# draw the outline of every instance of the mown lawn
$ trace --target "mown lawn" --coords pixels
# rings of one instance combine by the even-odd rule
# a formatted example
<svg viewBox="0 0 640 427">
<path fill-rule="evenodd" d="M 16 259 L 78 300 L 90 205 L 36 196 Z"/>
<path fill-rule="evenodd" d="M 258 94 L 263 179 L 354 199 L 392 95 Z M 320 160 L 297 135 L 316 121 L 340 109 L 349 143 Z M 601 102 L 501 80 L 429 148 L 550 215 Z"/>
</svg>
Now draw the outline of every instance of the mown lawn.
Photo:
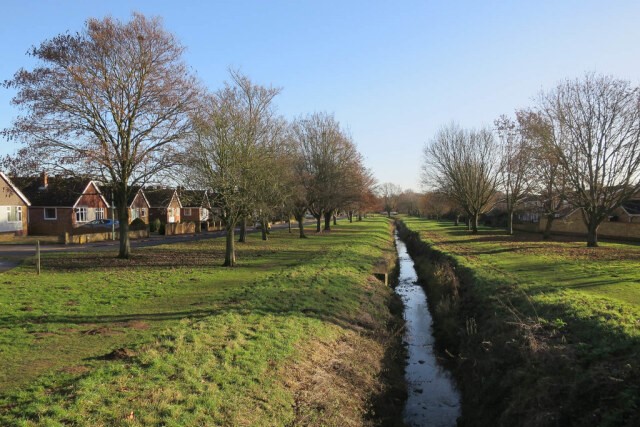
<svg viewBox="0 0 640 427">
<path fill-rule="evenodd" d="M 544 242 L 539 235 L 526 233 L 509 236 L 502 230 L 483 228 L 475 235 L 469 233 L 463 225 L 456 227 L 454 223 L 402 218 L 408 228 L 419 233 L 421 240 L 454 260 L 455 269 L 461 272 L 459 342 L 461 347 L 460 364 L 470 385 L 467 390 L 468 402 L 474 401 L 476 413 L 494 411 L 487 419 L 498 417 L 501 423 L 516 422 L 532 426 L 553 425 L 634 425 L 640 413 L 640 245 L 605 242 L 598 248 L 587 248 L 584 240 L 559 237 Z"/>
<path fill-rule="evenodd" d="M 340 223 L 332 232 L 301 239 L 284 231 L 273 232 L 266 243 L 254 235 L 238 247 L 239 268 L 222 268 L 224 239 L 218 239 L 135 250 L 132 260 L 117 260 L 112 253 L 54 253 L 43 257 L 43 275 L 36 276 L 30 264 L 0 275 L 0 425 L 345 425 L 377 424 L 382 418 L 373 414 L 376 405 L 384 405 L 390 392 L 389 365 L 397 350 L 394 344 L 397 319 L 388 309 L 396 304 L 391 292 L 370 276 L 373 264 L 394 254 L 387 220 L 379 219 L 350 224 Z"/>
</svg>

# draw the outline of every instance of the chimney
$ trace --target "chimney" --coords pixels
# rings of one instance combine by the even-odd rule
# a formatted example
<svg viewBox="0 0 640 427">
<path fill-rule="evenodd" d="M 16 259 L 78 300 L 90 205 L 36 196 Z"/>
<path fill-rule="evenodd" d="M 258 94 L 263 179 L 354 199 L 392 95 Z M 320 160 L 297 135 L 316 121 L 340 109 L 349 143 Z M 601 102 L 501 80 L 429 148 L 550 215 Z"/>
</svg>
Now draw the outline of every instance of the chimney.
<svg viewBox="0 0 640 427">
<path fill-rule="evenodd" d="M 46 171 L 43 171 L 41 174 L 41 185 L 39 189 L 46 189 L 48 185 L 48 175 Z"/>
</svg>

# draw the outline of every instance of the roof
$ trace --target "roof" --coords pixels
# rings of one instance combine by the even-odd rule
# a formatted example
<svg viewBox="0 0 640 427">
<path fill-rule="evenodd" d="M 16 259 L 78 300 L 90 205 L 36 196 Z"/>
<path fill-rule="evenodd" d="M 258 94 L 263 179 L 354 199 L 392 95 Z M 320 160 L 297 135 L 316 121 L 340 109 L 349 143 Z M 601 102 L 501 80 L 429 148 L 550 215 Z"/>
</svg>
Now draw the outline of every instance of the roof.
<svg viewBox="0 0 640 427">
<path fill-rule="evenodd" d="M 31 204 L 27 197 L 22 193 L 19 189 L 4 173 L 0 172 L 0 176 L 10 187 L 27 206 L 30 206 Z"/>
<path fill-rule="evenodd" d="M 151 208 L 163 208 L 168 207 L 170 203 L 173 196 L 177 191 L 173 189 L 157 189 L 159 188 L 151 189 L 145 188 L 144 193 L 149 204 Z"/>
<path fill-rule="evenodd" d="M 622 204 L 623 209 L 630 215 L 640 215 L 640 200 L 632 200 Z"/>
<path fill-rule="evenodd" d="M 127 206 L 131 206 L 133 203 L 138 193 L 142 190 L 142 186 L 130 186 L 130 190 L 129 196 L 127 200 Z M 100 185 L 100 190 L 108 200 L 112 200 L 112 188 L 108 185 Z M 146 199 L 144 190 L 141 195 Z"/>
<path fill-rule="evenodd" d="M 187 190 L 181 189 L 179 192 L 180 201 L 183 207 L 198 207 L 196 208 L 203 207 L 210 208 L 206 190 Z"/>
<path fill-rule="evenodd" d="M 20 177 L 12 178 L 14 183 L 31 202 L 31 206 L 49 206 L 74 207 L 78 200 L 93 181 L 89 178 L 85 177 L 66 177 L 52 176 L 47 179 L 48 184 L 46 188 L 42 186 L 42 178 L 38 176 L 36 177 Z M 99 189 L 97 194 L 101 196 L 105 202 L 107 203 Z M 96 188 L 98 187 L 96 182 Z"/>
</svg>

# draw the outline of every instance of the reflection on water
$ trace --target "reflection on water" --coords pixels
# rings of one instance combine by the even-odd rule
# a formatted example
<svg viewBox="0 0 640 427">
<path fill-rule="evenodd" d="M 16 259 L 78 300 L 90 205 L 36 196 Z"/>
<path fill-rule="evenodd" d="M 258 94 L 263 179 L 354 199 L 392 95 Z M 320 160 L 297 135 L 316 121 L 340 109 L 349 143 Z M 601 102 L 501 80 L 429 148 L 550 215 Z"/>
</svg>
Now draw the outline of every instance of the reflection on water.
<svg viewBox="0 0 640 427">
<path fill-rule="evenodd" d="M 406 323 L 406 330 L 404 339 L 408 346 L 408 356 L 405 374 L 408 386 L 408 397 L 404 411 L 404 421 L 409 426 L 432 426 L 436 427 L 455 426 L 457 418 L 460 414 L 460 407 L 459 396 L 452 377 L 445 369 L 438 364 L 433 348 L 434 340 L 432 333 L 432 318 L 427 305 L 426 296 L 421 286 L 417 284 L 417 276 L 413 262 L 407 252 L 405 244 L 396 237 L 396 241 L 400 265 L 399 282 L 395 292 L 402 298 L 404 305 L 404 316 Z"/>
</svg>

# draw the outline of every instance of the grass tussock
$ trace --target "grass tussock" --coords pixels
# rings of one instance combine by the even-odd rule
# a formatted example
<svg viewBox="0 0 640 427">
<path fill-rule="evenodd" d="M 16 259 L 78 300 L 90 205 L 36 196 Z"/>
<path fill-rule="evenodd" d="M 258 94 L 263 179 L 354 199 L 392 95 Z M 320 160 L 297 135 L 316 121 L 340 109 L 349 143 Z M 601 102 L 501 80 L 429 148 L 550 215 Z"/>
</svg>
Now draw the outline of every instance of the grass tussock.
<svg viewBox="0 0 640 427">
<path fill-rule="evenodd" d="M 373 266 L 393 249 L 388 221 L 381 219 L 335 227 L 332 233 L 299 240 L 285 231 L 274 232 L 267 243 L 254 236 L 239 248 L 239 268 L 222 268 L 223 240 L 200 241 L 139 250 L 131 260 L 115 260 L 112 254 L 48 254 L 43 259 L 44 275 L 36 276 L 28 265 L 0 276 L 0 366 L 0 425 L 31 426 L 47 425 L 136 426 L 162 425 L 283 426 L 289 425 L 330 426 L 398 425 L 404 383 L 398 359 L 401 355 L 398 302 L 391 291 L 371 276 Z"/>
<path fill-rule="evenodd" d="M 440 222 L 405 218 L 402 229 L 412 255 L 419 259 L 419 275 L 425 280 L 440 342 L 451 355 L 463 396 L 462 426 L 628 426 L 635 425 L 640 414 L 640 294 L 639 282 L 640 246 L 615 243 L 603 244 L 601 248 L 585 248 L 584 243 L 565 239 L 548 242 L 535 235 L 507 236 L 499 230 L 484 229 L 476 236 L 469 235 L 463 228 Z"/>
</svg>

